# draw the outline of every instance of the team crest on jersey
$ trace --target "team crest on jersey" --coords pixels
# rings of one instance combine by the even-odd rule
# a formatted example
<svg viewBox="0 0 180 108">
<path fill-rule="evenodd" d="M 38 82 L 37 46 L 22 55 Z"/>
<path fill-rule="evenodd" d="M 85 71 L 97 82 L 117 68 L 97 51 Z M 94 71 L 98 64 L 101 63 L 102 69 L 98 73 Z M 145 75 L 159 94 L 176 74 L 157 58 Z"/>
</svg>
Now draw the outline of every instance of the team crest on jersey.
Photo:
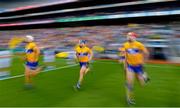
<svg viewBox="0 0 180 108">
<path fill-rule="evenodd" d="M 28 53 L 32 53 L 34 51 L 32 49 L 28 49 L 24 52 Z"/>
<path fill-rule="evenodd" d="M 79 53 L 79 56 L 87 56 L 89 54 L 87 53 Z"/>
<path fill-rule="evenodd" d="M 132 49 L 127 49 L 127 52 L 130 54 L 136 54 L 140 51 L 139 50 L 135 48 L 130 48 Z"/>
</svg>

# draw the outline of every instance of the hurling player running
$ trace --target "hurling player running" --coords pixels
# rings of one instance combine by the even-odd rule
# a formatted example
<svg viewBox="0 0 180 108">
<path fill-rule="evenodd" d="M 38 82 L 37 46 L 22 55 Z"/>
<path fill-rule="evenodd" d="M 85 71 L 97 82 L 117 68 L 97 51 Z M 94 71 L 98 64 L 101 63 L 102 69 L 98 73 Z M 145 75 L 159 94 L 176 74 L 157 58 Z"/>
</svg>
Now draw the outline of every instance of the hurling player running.
<svg viewBox="0 0 180 108">
<path fill-rule="evenodd" d="M 75 49 L 77 59 L 80 65 L 80 70 L 79 79 L 77 83 L 74 87 L 77 89 L 80 89 L 82 84 L 82 82 L 84 78 L 84 76 L 88 73 L 89 69 L 89 62 L 92 60 L 93 54 L 92 50 L 86 46 L 86 40 L 81 40 L 80 39 L 79 44 Z"/>
<path fill-rule="evenodd" d="M 40 54 L 40 50 L 34 41 L 34 37 L 30 35 L 27 35 L 25 38 L 25 43 L 27 43 L 25 48 L 26 50 L 26 54 L 25 58 L 26 62 L 25 67 L 25 87 L 28 88 L 32 88 L 33 86 L 32 81 L 32 77 L 36 76 L 39 72 L 40 74 L 40 69 L 41 71 L 42 67 L 38 67 L 38 62 Z"/>
<path fill-rule="evenodd" d="M 140 42 L 136 41 L 137 34 L 133 32 L 129 32 L 127 35 L 127 42 L 124 43 L 123 46 L 125 50 L 126 54 L 125 56 L 126 68 L 126 96 L 128 104 L 135 104 L 135 102 L 133 98 L 133 86 L 135 75 L 136 77 L 142 86 L 145 84 L 146 80 L 148 80 L 147 76 L 144 75 L 145 71 L 144 73 L 143 68 L 144 60 L 148 57 L 149 53 L 145 46 Z"/>
</svg>

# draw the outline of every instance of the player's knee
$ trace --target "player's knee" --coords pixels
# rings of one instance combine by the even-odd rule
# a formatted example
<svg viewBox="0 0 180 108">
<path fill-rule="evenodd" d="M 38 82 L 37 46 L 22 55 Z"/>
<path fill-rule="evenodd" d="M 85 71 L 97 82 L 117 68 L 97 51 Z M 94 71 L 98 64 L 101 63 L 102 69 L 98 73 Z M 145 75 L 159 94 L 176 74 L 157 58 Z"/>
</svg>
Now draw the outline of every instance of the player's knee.
<svg viewBox="0 0 180 108">
<path fill-rule="evenodd" d="M 80 71 L 80 75 L 84 75 L 85 71 L 85 69 L 81 69 Z"/>
<path fill-rule="evenodd" d="M 30 76 L 30 72 L 29 71 L 25 71 L 25 76 Z"/>
</svg>

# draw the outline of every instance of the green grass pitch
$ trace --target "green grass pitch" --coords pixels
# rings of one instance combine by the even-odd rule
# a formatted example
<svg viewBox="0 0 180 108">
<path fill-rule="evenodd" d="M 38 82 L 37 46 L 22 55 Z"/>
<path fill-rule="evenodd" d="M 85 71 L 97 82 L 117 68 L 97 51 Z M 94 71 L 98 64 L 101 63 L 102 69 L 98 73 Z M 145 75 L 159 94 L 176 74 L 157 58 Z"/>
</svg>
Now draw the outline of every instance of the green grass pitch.
<svg viewBox="0 0 180 108">
<path fill-rule="evenodd" d="M 6 80 L 0 81 L 0 106 L 10 106 L 8 107 L 14 106 L 18 107 L 23 106 L 33 107 L 34 106 L 38 107 L 42 106 L 53 107 L 67 107 L 71 106 L 78 107 L 122 107 L 127 106 L 125 99 L 125 92 L 124 83 L 125 83 L 123 70 L 122 65 L 112 61 L 95 61 L 92 65 L 92 69 L 86 76 L 81 90 L 77 92 L 73 90 L 73 86 L 76 82 L 78 78 L 79 72 L 79 66 L 77 66 L 61 69 L 55 70 L 40 74 L 35 78 L 34 77 L 35 88 L 26 91 L 23 87 L 24 77 L 17 78 Z M 136 106 L 158 106 L 165 107 L 175 106 L 180 107 L 180 67 L 176 66 L 169 65 L 147 64 L 145 69 L 148 73 L 151 79 L 151 80 L 145 87 L 141 88 L 136 80 L 135 85 L 135 90 L 134 88 L 136 102 Z M 13 65 L 11 69 L 12 75 L 16 75 L 23 74 L 23 62 L 15 59 Z M 55 64 L 57 67 L 61 67 L 67 65 L 64 60 L 57 60 Z"/>
</svg>

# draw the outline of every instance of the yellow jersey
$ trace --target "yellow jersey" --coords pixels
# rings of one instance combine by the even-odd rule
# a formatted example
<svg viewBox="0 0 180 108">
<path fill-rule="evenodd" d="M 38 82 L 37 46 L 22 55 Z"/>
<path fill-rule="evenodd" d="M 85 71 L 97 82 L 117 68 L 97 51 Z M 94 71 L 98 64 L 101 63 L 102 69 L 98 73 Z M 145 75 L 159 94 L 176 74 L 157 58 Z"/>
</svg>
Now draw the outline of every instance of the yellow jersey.
<svg viewBox="0 0 180 108">
<path fill-rule="evenodd" d="M 34 42 L 31 42 L 27 44 L 25 50 L 26 48 L 26 60 L 29 62 L 37 62 L 38 61 L 40 52 L 37 46 Z"/>
<path fill-rule="evenodd" d="M 92 54 L 92 50 L 89 48 L 85 46 L 86 47 L 83 47 L 77 46 L 75 49 L 77 57 L 78 57 L 79 62 L 89 62 L 89 55 Z"/>
<path fill-rule="evenodd" d="M 125 48 L 126 54 L 126 60 L 129 65 L 136 65 L 134 66 L 138 65 L 143 64 L 144 60 L 143 53 L 144 51 L 148 51 L 147 50 L 143 44 L 137 41 L 135 41 L 131 43 L 129 42 L 124 43 L 123 47 Z"/>
</svg>

